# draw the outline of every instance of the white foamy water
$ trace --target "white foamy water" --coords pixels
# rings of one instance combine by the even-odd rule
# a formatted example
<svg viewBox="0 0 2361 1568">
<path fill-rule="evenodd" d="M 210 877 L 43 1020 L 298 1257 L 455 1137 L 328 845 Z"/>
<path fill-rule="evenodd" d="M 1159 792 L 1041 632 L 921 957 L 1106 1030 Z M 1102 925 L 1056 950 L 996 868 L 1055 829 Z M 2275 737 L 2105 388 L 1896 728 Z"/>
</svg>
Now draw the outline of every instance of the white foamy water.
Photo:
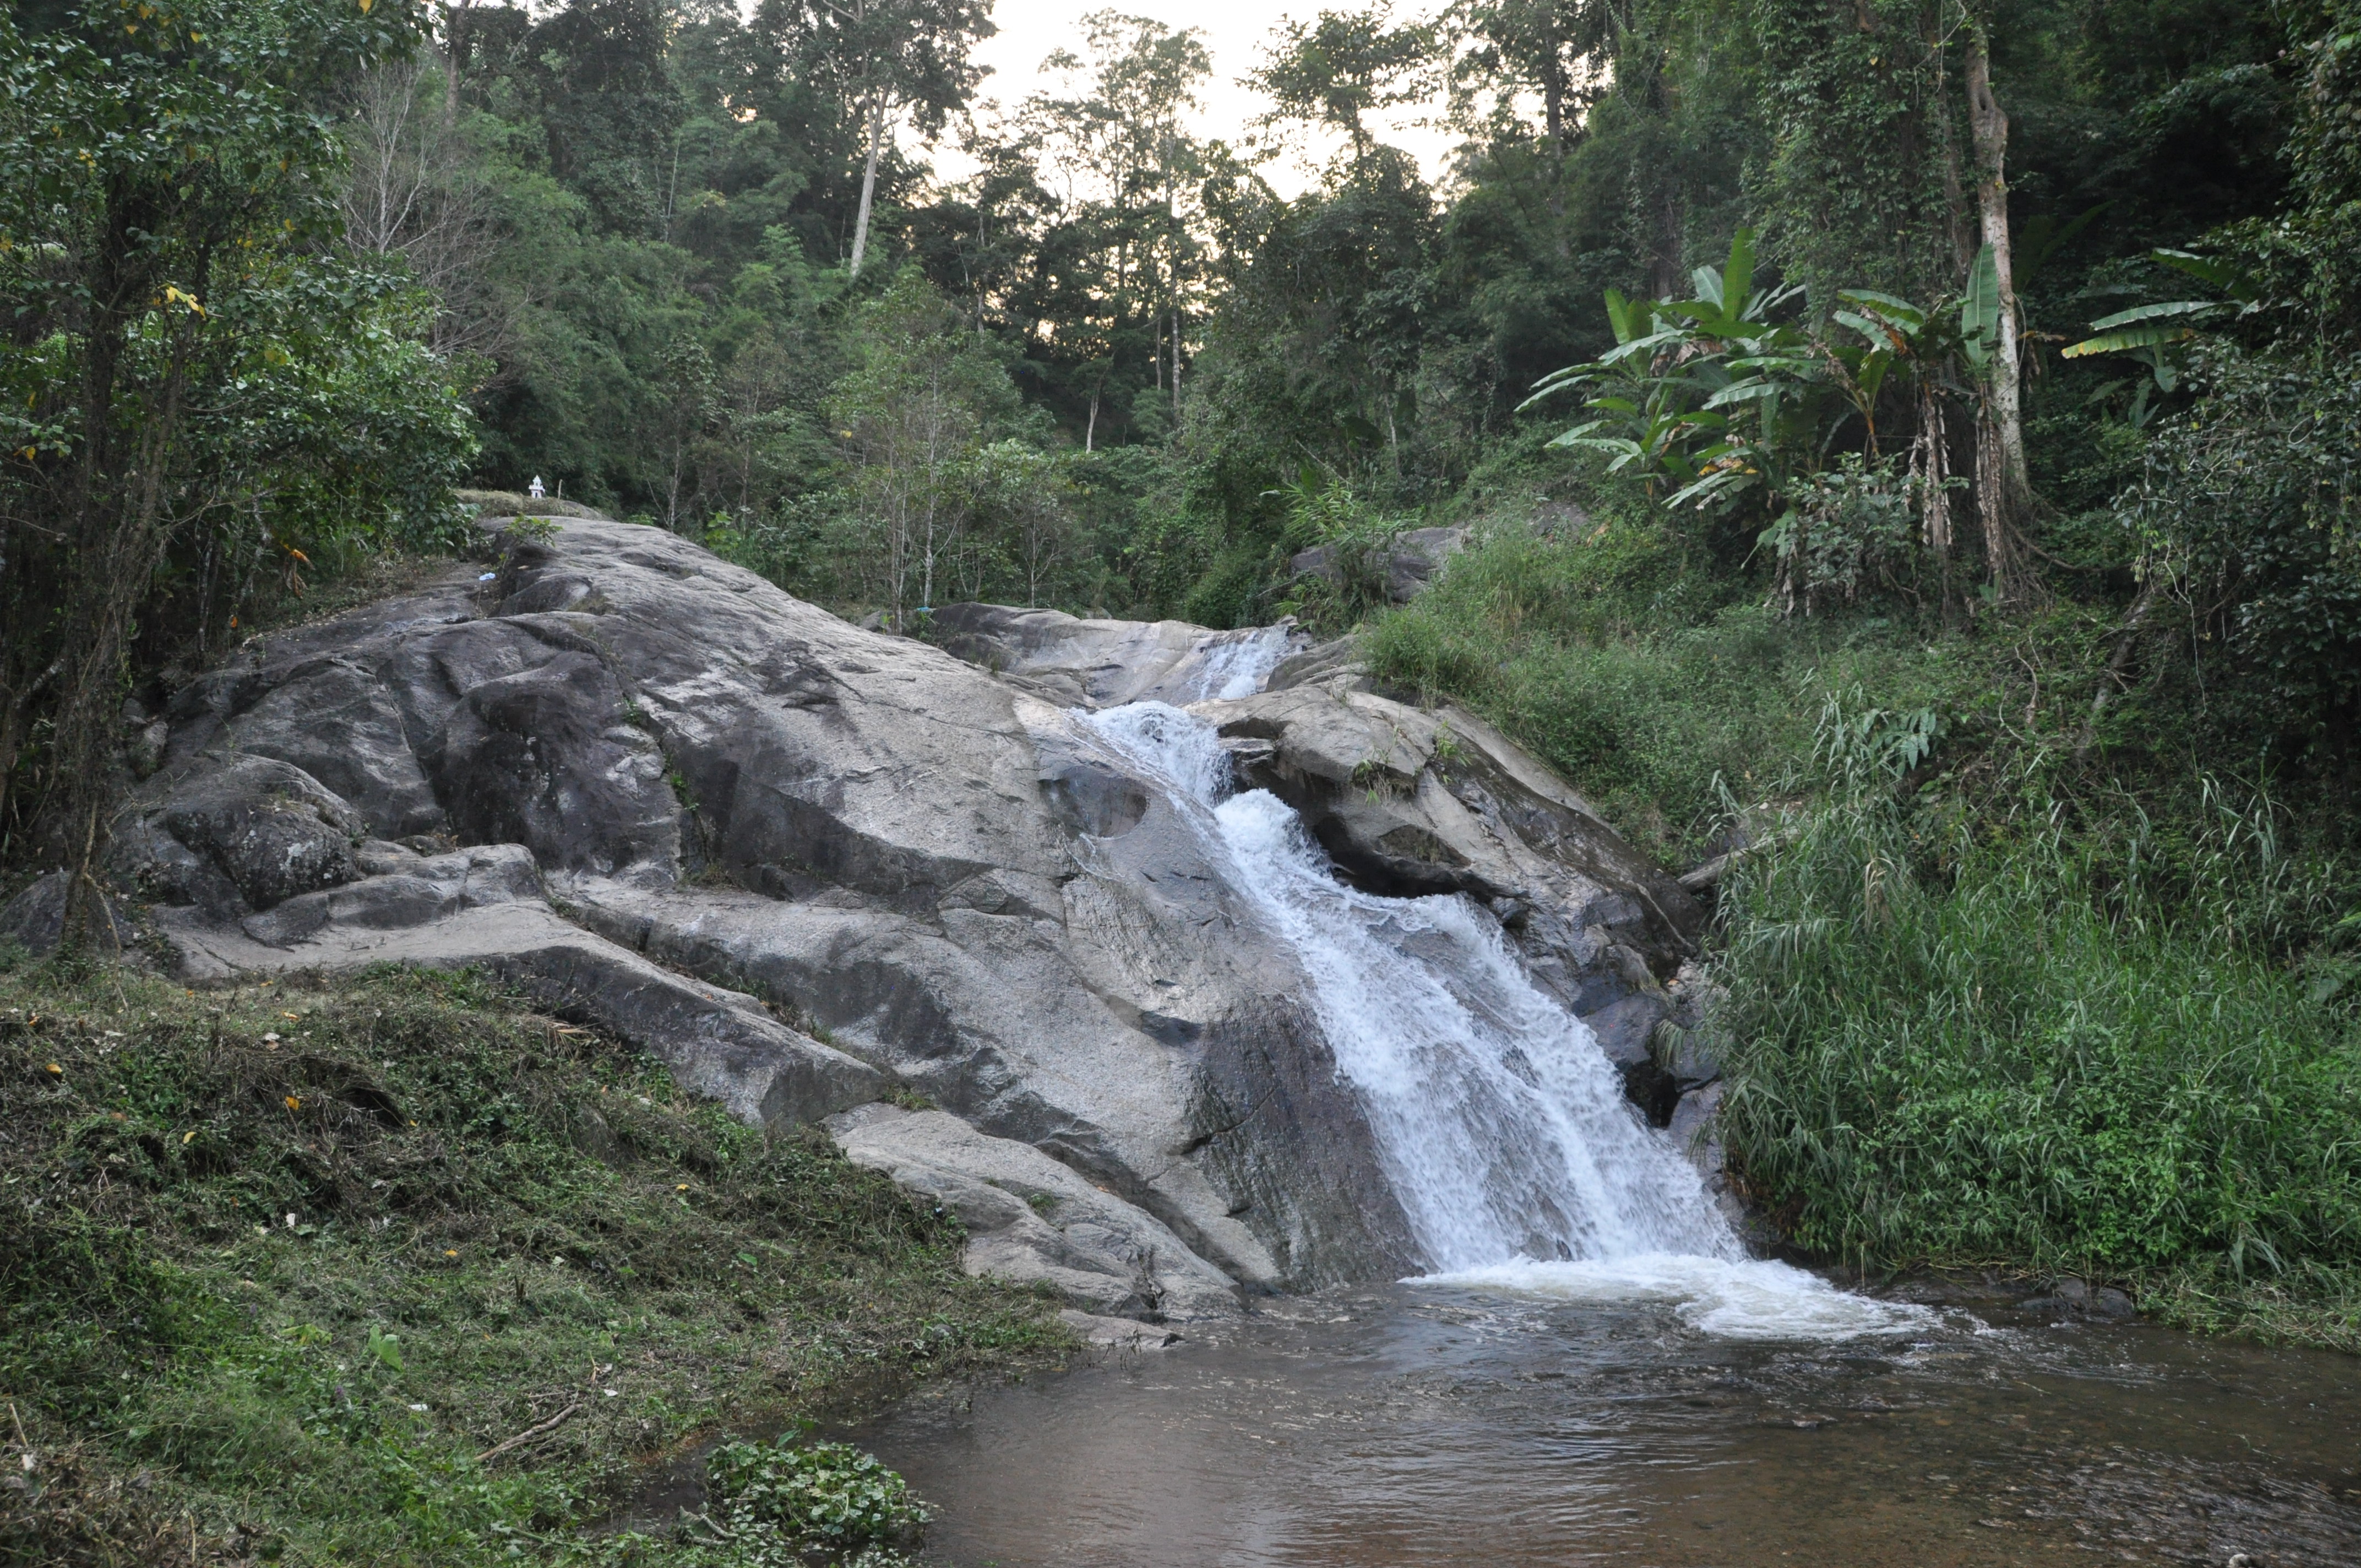
<svg viewBox="0 0 2361 1568">
<path fill-rule="evenodd" d="M 1273 625 L 1201 644 L 1163 683 L 1159 695 L 1177 707 L 1211 699 L 1231 700 L 1255 695 L 1288 652 L 1289 628 Z"/>
<path fill-rule="evenodd" d="M 1797 1268 L 1749 1259 L 1692 1168 L 1624 1099 L 1620 1077 L 1586 1025 L 1535 985 L 1489 914 L 1466 897 L 1384 898 L 1344 886 L 1291 808 L 1264 791 L 1232 795 L 1229 762 L 1209 723 L 1160 702 L 1076 714 L 1137 768 L 1154 777 L 1204 841 L 1210 859 L 1298 957 L 1340 1074 L 1359 1095 L 1386 1173 L 1432 1272 L 1421 1281 L 1594 1299 L 1668 1300 L 1693 1328 L 1739 1337 L 1843 1338 L 1922 1327 L 1927 1315 L 1839 1291 Z"/>
<path fill-rule="evenodd" d="M 1676 1316 L 1697 1330 L 1730 1338 L 1837 1340 L 1933 1329 L 1940 1320 L 1926 1307 L 1871 1299 L 1836 1288 L 1817 1277 L 1778 1261 L 1670 1254 L 1644 1254 L 1602 1260 L 1541 1262 L 1528 1258 L 1414 1278 L 1407 1283 L 1496 1289 L 1543 1297 L 1598 1302 L 1654 1301 L 1673 1303 Z"/>
</svg>

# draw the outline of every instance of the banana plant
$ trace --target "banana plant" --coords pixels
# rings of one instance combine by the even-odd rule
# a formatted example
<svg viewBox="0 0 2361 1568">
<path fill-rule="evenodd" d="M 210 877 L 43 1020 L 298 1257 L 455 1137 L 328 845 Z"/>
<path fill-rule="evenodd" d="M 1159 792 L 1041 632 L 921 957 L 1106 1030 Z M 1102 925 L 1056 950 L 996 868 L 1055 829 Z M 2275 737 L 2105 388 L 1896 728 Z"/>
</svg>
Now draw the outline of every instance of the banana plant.
<svg viewBox="0 0 2361 1568">
<path fill-rule="evenodd" d="M 1695 298 L 1637 302 L 1609 290 L 1605 302 L 1618 345 L 1597 361 L 1564 367 L 1541 380 L 1524 408 L 1571 389 L 1592 389 L 1584 407 L 1597 416 L 1559 434 L 1551 445 L 1589 448 L 1610 455 L 1609 471 L 1643 470 L 1652 492 L 1669 485 L 1668 505 L 1726 505 L 1773 477 L 1796 412 L 1820 381 L 1809 338 L 1796 328 L 1770 320 L 1771 313 L 1800 291 L 1753 288 L 1752 233 L 1741 228 L 1723 268 L 1700 267 L 1694 271 Z"/>
<path fill-rule="evenodd" d="M 1844 290 L 1838 294 L 1844 306 L 1832 313 L 1831 321 L 1858 334 L 1866 342 L 1858 346 L 1839 342 L 1827 345 L 1837 383 L 1862 420 L 1867 433 L 1868 455 L 1874 459 L 1880 451 L 1876 412 L 1880 395 L 1894 367 L 1916 359 L 1927 319 L 1926 311 L 1894 295 L 1866 290 Z"/>
<path fill-rule="evenodd" d="M 2179 346 L 2195 338 L 2202 328 L 2250 315 L 2263 307 L 2258 282 L 2249 271 L 2233 261 L 2171 249 L 2151 251 L 2151 261 L 2195 278 L 2219 291 L 2225 298 L 2180 300 L 2140 305 L 2100 318 L 2091 324 L 2094 335 L 2061 349 L 2063 357 L 2074 358 L 2120 354 L 2149 367 L 2156 390 L 2169 393 L 2177 388 L 2180 375 Z M 2135 405 L 2135 424 L 2145 407 L 2148 388 L 2143 384 Z"/>
<path fill-rule="evenodd" d="M 1959 313 L 1960 338 L 1963 359 L 1979 377 L 1990 367 L 2000 345 L 2000 316 L 2001 307 L 1996 255 L 1989 244 L 1981 247 L 1970 269 Z"/>
</svg>

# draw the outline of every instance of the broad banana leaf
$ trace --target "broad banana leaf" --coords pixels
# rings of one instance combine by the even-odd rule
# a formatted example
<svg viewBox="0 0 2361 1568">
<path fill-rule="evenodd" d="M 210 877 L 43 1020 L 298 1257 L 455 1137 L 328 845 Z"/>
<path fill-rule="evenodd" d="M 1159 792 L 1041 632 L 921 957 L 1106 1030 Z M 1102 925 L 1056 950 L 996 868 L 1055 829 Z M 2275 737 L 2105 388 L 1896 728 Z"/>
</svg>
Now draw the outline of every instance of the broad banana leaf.
<svg viewBox="0 0 2361 1568">
<path fill-rule="evenodd" d="M 1734 234 L 1730 256 L 1721 279 L 1721 300 L 1726 314 L 1735 321 L 1742 316 L 1752 291 L 1753 260 L 1752 247 L 1753 234 L 1752 229 L 1741 225 Z"/>
<path fill-rule="evenodd" d="M 1910 302 L 1890 294 L 1866 290 L 1839 290 L 1839 297 L 1848 302 L 1866 308 L 1878 317 L 1913 335 L 1926 322 L 1926 312 Z"/>
<path fill-rule="evenodd" d="M 1864 407 L 1864 417 L 1873 421 L 1873 411 L 1882 385 L 1895 357 L 1883 350 L 1872 350 L 1865 356 L 1855 377 Z"/>
<path fill-rule="evenodd" d="M 1831 314 L 1834 321 L 1861 334 L 1881 351 L 1889 350 L 1895 353 L 1906 352 L 1909 339 L 1899 327 L 1881 317 L 1870 317 L 1848 311 L 1837 311 Z"/>
<path fill-rule="evenodd" d="M 2252 303 L 2258 298 L 2259 291 L 2252 273 L 2235 262 L 2221 258 L 2200 257 L 2185 251 L 2171 249 L 2158 249 L 2149 254 L 2153 261 L 2197 278 L 2219 289 L 2239 303 Z"/>
<path fill-rule="evenodd" d="M 1777 398 L 1788 389 L 1786 386 L 1770 379 L 1758 378 L 1738 382 L 1719 390 L 1707 400 L 1704 406 L 1709 409 L 1728 406 L 1738 402 Z"/>
<path fill-rule="evenodd" d="M 2219 302 L 2202 301 L 2179 301 L 2136 306 L 2096 320 L 2092 324 L 2094 331 L 2130 325 L 2135 323 L 2169 317 L 2192 316 L 2225 308 Z"/>
<path fill-rule="evenodd" d="M 1604 297 L 1610 325 L 1620 345 L 1642 334 L 1653 320 L 1653 311 L 1648 311 L 1644 316 L 1636 315 L 1631 302 L 1617 290 L 1607 290 Z"/>
<path fill-rule="evenodd" d="M 1980 249 L 1970 270 L 1966 291 L 1960 305 L 1960 324 L 1964 346 L 1971 363 L 1981 368 L 1987 361 L 1998 340 L 2000 306 L 1996 258 L 1989 243 Z"/>
<path fill-rule="evenodd" d="M 2105 334 L 2070 345 L 2060 351 L 2062 357 L 2080 357 L 2101 354 L 2127 352 L 2190 339 L 2196 335 L 2194 327 L 2185 324 L 2171 324 L 2158 323 Z"/>
</svg>

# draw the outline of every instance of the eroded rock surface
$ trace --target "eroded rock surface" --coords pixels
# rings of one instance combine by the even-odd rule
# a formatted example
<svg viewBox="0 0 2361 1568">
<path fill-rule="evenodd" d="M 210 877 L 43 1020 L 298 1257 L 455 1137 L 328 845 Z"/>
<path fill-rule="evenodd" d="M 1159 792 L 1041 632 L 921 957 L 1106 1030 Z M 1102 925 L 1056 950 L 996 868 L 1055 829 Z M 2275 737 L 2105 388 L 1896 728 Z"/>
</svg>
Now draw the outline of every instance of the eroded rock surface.
<svg viewBox="0 0 2361 1568">
<path fill-rule="evenodd" d="M 154 922 L 192 979 L 402 962 L 489 968 L 566 1015 L 616 1030 L 752 1121 L 835 1121 L 846 1145 L 976 1210 L 974 1266 L 1049 1283 L 1084 1310 L 1194 1316 L 1230 1309 L 1238 1294 L 1402 1272 L 1419 1261 L 1289 953 L 1226 895 L 1166 801 L 1065 712 L 1069 688 L 1104 698 L 1230 690 L 1225 669 L 1289 635 L 1014 618 L 1038 644 L 1027 668 L 1003 678 L 919 641 L 861 630 L 660 530 L 565 518 L 547 537 L 502 536 L 498 571 L 465 570 L 422 591 L 261 641 L 173 695 L 160 763 L 115 840 L 112 871 L 154 905 Z M 907 1113 L 874 1103 L 892 1089 L 921 1094 L 942 1111 Z"/>
<path fill-rule="evenodd" d="M 1489 908 L 1523 955 L 1534 977 L 1591 1026 L 1651 1121 L 1664 1125 L 1686 1084 L 1659 1069 L 1653 1042 L 1661 1025 L 1688 1021 L 1675 981 L 1705 924 L 1694 894 L 1616 834 L 1577 791 L 1479 717 L 1450 704 L 1430 709 L 1378 690 L 1345 641 L 1313 646 L 1293 638 L 1259 691 L 1227 698 L 1169 680 L 1150 687 L 1112 680 L 1071 683 L 1074 701 L 1097 707 L 1146 699 L 1180 702 L 1218 727 L 1240 786 L 1268 789 L 1296 810 L 1345 879 L 1384 895 L 1466 894 Z M 960 633 L 948 644 L 964 657 L 998 669 L 1082 668 L 1123 652 L 1108 623 L 989 607 L 952 607 Z M 1081 820 L 1113 823 L 1131 808 L 1114 784 L 1082 765 L 1064 784 Z M 1138 638 L 1170 636 L 1157 628 L 1132 626 Z"/>
<path fill-rule="evenodd" d="M 1449 557 L 1466 545 L 1470 530 L 1464 525 L 1406 530 L 1374 548 L 1356 552 L 1332 545 L 1316 546 L 1290 556 L 1290 570 L 1298 576 L 1316 576 L 1341 589 L 1354 577 L 1365 577 L 1382 588 L 1387 598 L 1396 603 L 1406 603 L 1428 587 Z"/>
<path fill-rule="evenodd" d="M 1679 1005 L 1666 986 L 1695 950 L 1705 916 L 1688 891 L 1612 830 L 1583 796 L 1481 718 L 1450 704 L 1430 710 L 1378 691 L 1345 649 L 1313 649 L 1279 666 L 1264 692 L 1192 709 L 1213 722 L 1232 751 L 1241 784 L 1268 790 L 1295 808 L 1345 879 L 1390 896 L 1460 892 L 1489 907 L 1522 954 L 1534 978 L 1592 1026 L 1610 1058 L 1627 1068 L 1649 1061 L 1651 1035 Z M 1659 1125 L 1672 1106 L 1648 1106 Z"/>
<path fill-rule="evenodd" d="M 1028 1143 L 986 1135 L 955 1116 L 938 1111 L 915 1112 L 879 1102 L 830 1118 L 829 1128 L 853 1161 L 885 1171 L 902 1185 L 930 1196 L 960 1218 L 971 1235 L 964 1264 L 969 1272 L 1048 1285 L 1062 1298 L 1097 1314 L 1163 1322 L 1226 1315 L 1237 1310 L 1237 1286 L 1198 1256 L 1166 1227 Z"/>
</svg>

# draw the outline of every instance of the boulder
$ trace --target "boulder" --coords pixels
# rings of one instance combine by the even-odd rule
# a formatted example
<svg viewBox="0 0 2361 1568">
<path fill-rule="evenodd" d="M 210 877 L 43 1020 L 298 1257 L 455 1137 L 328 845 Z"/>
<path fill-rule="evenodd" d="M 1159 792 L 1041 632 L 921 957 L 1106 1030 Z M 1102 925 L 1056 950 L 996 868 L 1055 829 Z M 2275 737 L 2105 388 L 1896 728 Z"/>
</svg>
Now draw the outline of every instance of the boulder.
<svg viewBox="0 0 2361 1568">
<path fill-rule="evenodd" d="M 349 882 L 360 874 L 354 852 L 368 826 L 351 806 L 301 768 L 264 756 L 239 756 L 219 769 L 203 772 L 171 792 L 144 825 L 150 835 L 168 835 L 181 854 L 162 850 L 156 884 L 218 910 L 267 910 L 291 897 Z"/>
<path fill-rule="evenodd" d="M 1466 545 L 1469 531 L 1464 526 L 1407 530 L 1372 546 L 1322 545 L 1290 556 L 1290 570 L 1296 577 L 1316 576 L 1341 589 L 1356 577 L 1381 588 L 1392 603 L 1406 603 L 1428 587 L 1449 556 Z"/>
<path fill-rule="evenodd" d="M 1714 1184 L 1721 1180 L 1724 1161 L 1722 1147 L 1715 1124 L 1724 1092 L 1719 1081 L 1684 1092 L 1672 1114 L 1668 1129 L 1677 1148 Z"/>
<path fill-rule="evenodd" d="M 63 939 L 71 872 L 54 872 L 35 881 L 0 906 L 0 948 L 17 947 L 37 957 L 52 953 Z M 134 927 L 120 900 L 102 894 L 94 907 L 93 940 L 104 950 L 122 951 L 137 939 Z"/>
<path fill-rule="evenodd" d="M 1631 1033 L 1643 1061 L 1648 1032 L 1670 1003 L 1659 988 L 1695 950 L 1705 916 L 1686 889 L 1618 835 L 1583 797 L 1484 719 L 1451 704 L 1430 710 L 1369 689 L 1366 672 L 1333 649 L 1315 649 L 1275 670 L 1270 689 L 1246 697 L 1199 705 L 1234 751 L 1241 784 L 1268 789 L 1296 809 L 1346 880 L 1387 895 L 1464 893 L 1488 906 L 1523 953 L 1534 977 L 1602 1033 Z"/>
<path fill-rule="evenodd" d="M 1087 1312 L 1160 1322 L 1230 1315 L 1238 1306 L 1236 1284 L 1203 1261 L 1155 1218 L 1028 1144 L 983 1135 L 956 1117 L 939 1111 L 915 1112 L 879 1102 L 831 1118 L 826 1124 L 851 1160 L 889 1173 L 898 1184 L 932 1197 L 961 1221 L 969 1234 L 963 1266 L 970 1272 L 1045 1286 L 1061 1299 Z"/>
</svg>

